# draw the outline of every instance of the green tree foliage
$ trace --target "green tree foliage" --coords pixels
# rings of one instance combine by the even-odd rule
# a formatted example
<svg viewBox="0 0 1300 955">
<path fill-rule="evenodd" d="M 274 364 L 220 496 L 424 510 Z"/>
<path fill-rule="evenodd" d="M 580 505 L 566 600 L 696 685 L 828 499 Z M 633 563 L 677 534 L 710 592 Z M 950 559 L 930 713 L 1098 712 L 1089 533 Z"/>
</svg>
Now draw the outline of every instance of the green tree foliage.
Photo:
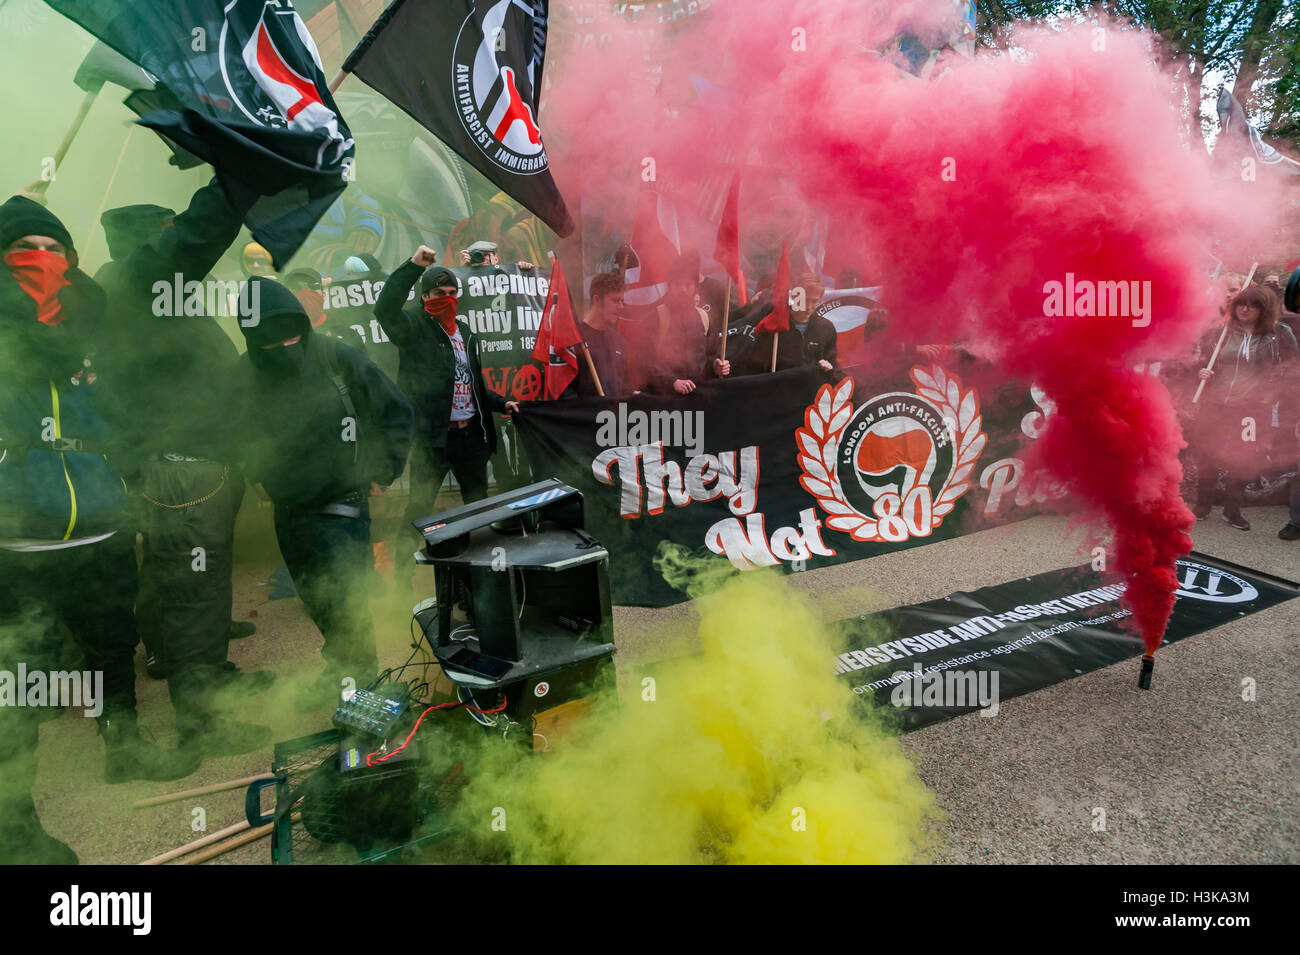
<svg viewBox="0 0 1300 955">
<path fill-rule="evenodd" d="M 1221 82 L 1227 82 L 1266 137 L 1300 147 L 1300 13 L 1292 0 L 1054 0 L 979 0 L 978 36 L 983 46 L 1008 53 L 1015 45 L 1013 24 L 1018 20 L 1050 26 L 1072 21 L 1092 22 L 1100 15 L 1149 30 L 1160 38 L 1159 58 L 1169 67 L 1184 93 L 1183 112 L 1190 134 L 1203 136 L 1216 130 L 1215 122 L 1202 116 L 1201 103 L 1212 103 Z"/>
</svg>

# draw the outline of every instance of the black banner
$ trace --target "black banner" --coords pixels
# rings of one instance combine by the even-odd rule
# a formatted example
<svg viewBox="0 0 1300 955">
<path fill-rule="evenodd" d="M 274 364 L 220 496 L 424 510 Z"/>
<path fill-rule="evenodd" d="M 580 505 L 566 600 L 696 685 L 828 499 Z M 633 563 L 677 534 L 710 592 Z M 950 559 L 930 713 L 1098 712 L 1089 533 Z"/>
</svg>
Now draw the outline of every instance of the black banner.
<svg viewBox="0 0 1300 955">
<path fill-rule="evenodd" d="M 1123 628 L 1131 613 L 1121 605 L 1124 586 L 1083 565 L 919 604 L 843 621 L 836 625 L 845 650 L 834 660 L 835 669 L 855 694 L 873 696 L 880 705 L 898 707 L 903 729 L 913 729 L 978 709 L 995 717 L 1000 702 L 1142 654 L 1143 641 Z M 1180 585 L 1164 644 L 1207 631 L 1299 596 L 1300 585 L 1195 552 L 1177 563 Z"/>
<path fill-rule="evenodd" d="M 549 275 L 537 269 L 523 270 L 513 266 L 471 266 L 452 269 L 459 281 L 458 315 L 468 323 L 480 342 L 480 360 L 488 387 L 512 400 L 533 400 L 541 395 L 541 370 L 530 358 L 549 284 Z M 397 352 L 373 315 L 374 304 L 387 278 L 381 272 L 334 282 L 324 290 L 325 331 L 361 347 L 390 377 L 397 378 Z M 408 297 L 407 309 L 418 310 L 414 291 Z"/>
<path fill-rule="evenodd" d="M 537 269 L 521 270 L 515 265 L 465 266 L 452 269 L 460 282 L 459 316 L 470 325 L 480 344 L 480 361 L 488 387 L 512 400 L 533 400 L 542 396 L 542 370 L 530 358 L 550 284 L 549 272 Z"/>
<path fill-rule="evenodd" d="M 575 228 L 553 179 L 538 123 L 548 18 L 548 0 L 443 0 L 435 4 L 393 0 L 343 66 L 418 121 L 494 184 L 563 237 Z"/>
<path fill-rule="evenodd" d="M 613 597 L 618 604 L 661 606 L 688 599 L 663 581 L 652 565 L 661 541 L 726 556 L 738 567 L 779 566 L 788 572 L 845 562 L 953 537 L 1031 516 L 1042 501 L 1063 496 L 1065 489 L 1027 475 L 1022 454 L 1052 410 L 1036 390 L 1001 381 L 995 370 L 966 361 L 957 372 L 936 364 L 904 364 L 898 369 L 856 367 L 844 378 L 811 367 L 700 384 L 691 395 L 577 399 L 528 406 L 515 418 L 537 477 L 557 477 L 583 492 L 587 530 L 610 550 Z"/>
</svg>

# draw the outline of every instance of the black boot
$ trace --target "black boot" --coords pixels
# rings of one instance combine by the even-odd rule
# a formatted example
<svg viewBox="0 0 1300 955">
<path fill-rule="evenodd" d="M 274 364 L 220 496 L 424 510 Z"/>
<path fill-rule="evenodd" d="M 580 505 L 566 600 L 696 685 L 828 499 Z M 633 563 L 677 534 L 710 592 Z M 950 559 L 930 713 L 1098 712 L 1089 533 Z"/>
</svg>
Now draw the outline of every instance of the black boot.
<svg viewBox="0 0 1300 955">
<path fill-rule="evenodd" d="M 231 689 L 231 685 L 230 668 L 220 667 L 193 667 L 169 680 L 169 691 L 176 716 L 176 725 L 180 748 L 200 759 L 209 756 L 237 755 L 257 751 L 270 745 L 273 731 L 267 726 L 239 721 L 220 712 L 214 703 L 214 697 Z"/>
<path fill-rule="evenodd" d="M 199 759 L 210 756 L 239 755 L 257 751 L 269 747 L 274 732 L 267 726 L 239 721 L 214 712 L 207 713 L 200 719 L 182 721 L 178 711 L 178 736 L 181 748 L 192 753 Z"/>
<path fill-rule="evenodd" d="M 213 688 L 239 696 L 250 696 L 268 689 L 276 680 L 275 672 L 267 669 L 252 671 L 242 671 L 231 661 L 226 661 L 219 670 L 213 674 Z"/>
<path fill-rule="evenodd" d="M 46 832 L 41 824 L 29 793 L 0 808 L 0 865 L 77 865 L 79 860 L 75 852 L 67 845 Z"/>
<path fill-rule="evenodd" d="M 140 737 L 135 709 L 106 710 L 99 719 L 100 732 L 104 739 L 106 754 L 105 782 L 112 784 L 133 780 L 170 781 L 186 777 L 197 769 L 201 760 L 192 753 L 179 750 L 168 750 L 147 742 Z"/>
</svg>

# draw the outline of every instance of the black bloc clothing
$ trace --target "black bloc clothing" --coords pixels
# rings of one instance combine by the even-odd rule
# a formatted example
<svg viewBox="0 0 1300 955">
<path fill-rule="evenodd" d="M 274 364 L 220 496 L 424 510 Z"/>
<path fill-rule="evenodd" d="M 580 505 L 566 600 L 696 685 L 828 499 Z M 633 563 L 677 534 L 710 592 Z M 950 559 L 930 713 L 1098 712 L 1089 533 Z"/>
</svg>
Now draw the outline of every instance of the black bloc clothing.
<svg viewBox="0 0 1300 955">
<path fill-rule="evenodd" d="M 140 463 L 137 481 L 139 522 L 143 542 L 137 614 L 143 641 L 165 674 L 182 679 L 193 668 L 218 667 L 225 663 L 233 601 L 232 583 L 234 523 L 238 499 L 243 494 L 243 478 L 232 467 L 217 462 L 180 458 L 174 455 Z"/>
<path fill-rule="evenodd" d="M 824 359 L 834 367 L 837 363 L 837 332 L 833 324 L 827 318 L 812 315 L 804 330 L 800 331 L 792 320 L 790 330 L 778 332 L 776 370 L 783 370 L 817 362 Z M 748 345 L 740 362 L 739 373 L 744 374 L 764 373 L 771 371 L 772 333 L 762 332 L 754 335 L 753 343 Z"/>
<path fill-rule="evenodd" d="M 243 439 L 249 480 L 261 483 L 274 503 L 304 509 L 329 503 L 355 490 L 368 489 L 372 482 L 386 487 L 400 475 L 409 449 L 412 417 L 410 404 L 393 383 L 362 352 L 335 339 L 312 334 L 305 315 L 301 324 L 306 358 L 300 374 L 278 377 L 246 367 L 246 428 Z M 356 413 L 350 413 L 334 377 L 336 369 Z"/>
<path fill-rule="evenodd" d="M 101 712 L 135 708 L 134 648 L 139 643 L 133 607 L 137 578 L 133 534 L 119 532 L 101 542 L 52 550 L 21 553 L 0 548 L 0 669 L 16 674 L 21 663 L 28 672 L 61 670 L 60 653 L 63 642 L 61 626 L 65 625 L 84 654 L 83 671 L 103 673 Z M 0 791 L 0 817 L 7 817 L 27 801 L 36 776 L 39 724 L 43 718 L 61 715 L 62 710 L 45 706 L 15 706 L 0 705 L 0 764 L 6 773 Z M 71 711 L 82 717 L 89 705 Z"/>
<path fill-rule="evenodd" d="M 407 296 L 422 274 L 422 267 L 408 261 L 393 272 L 376 302 L 375 315 L 392 342 L 397 346 L 400 355 L 399 384 L 415 407 L 415 429 L 411 455 L 411 495 L 404 519 L 409 523 L 434 513 L 439 489 L 448 471 L 454 473 L 467 503 L 486 496 L 488 459 L 497 451 L 498 435 L 491 413 L 506 411 L 506 400 L 485 385 L 479 357 L 479 342 L 465 321 L 457 322 L 459 343 L 423 310 L 419 299 L 407 304 Z M 473 417 L 453 421 L 458 403 L 461 408 L 473 407 Z"/>
<path fill-rule="evenodd" d="M 339 500 L 326 511 L 276 505 L 274 520 L 279 547 L 304 607 L 324 638 L 322 654 L 330 668 L 357 681 L 357 686 L 365 686 L 378 670 L 374 631 L 367 597 L 366 580 L 373 561 L 367 496 L 359 492 Z"/>
<path fill-rule="evenodd" d="M 578 328 L 589 351 L 605 396 L 612 397 L 620 396 L 630 393 L 627 385 L 627 343 L 616 329 L 602 330 L 584 322 Z M 578 396 L 585 397 L 597 396 L 598 392 L 585 358 L 578 355 L 578 375 L 571 388 Z"/>
<path fill-rule="evenodd" d="M 434 514 L 437 510 L 437 495 L 446 476 L 451 471 L 460 485 L 463 502 L 468 503 L 487 497 L 487 467 L 489 459 L 488 445 L 483 435 L 477 415 L 463 428 L 449 429 L 445 446 L 415 445 L 411 454 L 411 494 L 405 517 L 409 529 L 411 523 Z"/>
<path fill-rule="evenodd" d="M 446 444 L 452 409 L 456 378 L 456 361 L 452 341 L 434 319 L 424 312 L 419 299 L 407 304 L 407 297 L 423 271 L 420 266 L 408 261 L 393 272 L 380 294 L 374 313 L 385 333 L 398 348 L 400 359 L 398 385 L 415 408 L 415 443 L 441 447 Z M 480 362 L 478 339 L 463 320 L 458 324 L 468 364 L 469 385 L 482 432 L 490 453 L 496 452 L 496 430 L 483 424 L 484 414 L 505 412 L 505 399 L 485 386 Z"/>
</svg>

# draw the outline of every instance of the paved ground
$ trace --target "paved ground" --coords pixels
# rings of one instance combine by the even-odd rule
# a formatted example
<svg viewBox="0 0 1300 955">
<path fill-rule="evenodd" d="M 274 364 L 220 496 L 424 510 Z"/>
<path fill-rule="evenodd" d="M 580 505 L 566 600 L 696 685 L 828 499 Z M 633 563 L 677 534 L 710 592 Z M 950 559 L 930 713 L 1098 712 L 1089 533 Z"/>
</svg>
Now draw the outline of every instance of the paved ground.
<svg viewBox="0 0 1300 955">
<path fill-rule="evenodd" d="M 1152 692 L 1136 690 L 1136 662 L 1128 661 L 1002 704 L 997 718 L 963 717 L 909 734 L 903 741 L 946 814 L 933 858 L 939 862 L 1295 863 L 1300 860 L 1300 663 L 1295 652 L 1300 628 L 1299 599 L 1161 649 Z M 191 827 L 201 809 L 209 833 L 242 819 L 242 789 L 144 810 L 131 810 L 133 800 L 267 771 L 271 752 L 208 761 L 188 780 L 170 784 L 133 783 L 109 787 L 102 782 L 102 750 L 92 722 L 70 712 L 42 727 L 37 802 L 48 829 L 71 845 L 86 863 L 138 862 L 202 835 Z M 828 620 L 935 598 L 1086 561 L 1079 536 L 1063 518 L 1042 518 L 869 560 L 791 576 L 791 584 L 814 595 Z M 241 512 L 235 616 L 257 612 L 258 635 L 232 645 L 232 657 L 245 669 L 271 667 L 285 674 L 275 689 L 255 699 L 248 717 L 274 725 L 281 740 L 327 728 L 327 713 L 296 713 L 292 677 L 311 678 L 320 670 L 319 637 L 294 600 L 269 601 L 263 581 L 280 564 L 269 535 L 269 513 L 251 504 Z M 1198 550 L 1292 579 L 1300 578 L 1300 544 L 1280 541 L 1274 536 L 1286 519 L 1282 508 L 1249 509 L 1256 530 L 1242 534 L 1215 517 L 1196 526 Z M 618 608 L 614 622 L 624 671 L 662 656 L 674 637 L 692 631 L 691 604 L 662 609 Z M 382 660 L 399 664 L 407 655 L 410 595 L 375 600 Z M 160 740 L 174 744 L 166 686 L 145 677 L 140 659 L 141 720 Z M 266 863 L 270 849 L 265 841 L 220 857 L 222 863 Z M 1257 680 L 1257 701 L 1241 701 L 1241 678 Z M 1105 810 L 1105 832 L 1092 829 L 1097 808 Z"/>
</svg>

